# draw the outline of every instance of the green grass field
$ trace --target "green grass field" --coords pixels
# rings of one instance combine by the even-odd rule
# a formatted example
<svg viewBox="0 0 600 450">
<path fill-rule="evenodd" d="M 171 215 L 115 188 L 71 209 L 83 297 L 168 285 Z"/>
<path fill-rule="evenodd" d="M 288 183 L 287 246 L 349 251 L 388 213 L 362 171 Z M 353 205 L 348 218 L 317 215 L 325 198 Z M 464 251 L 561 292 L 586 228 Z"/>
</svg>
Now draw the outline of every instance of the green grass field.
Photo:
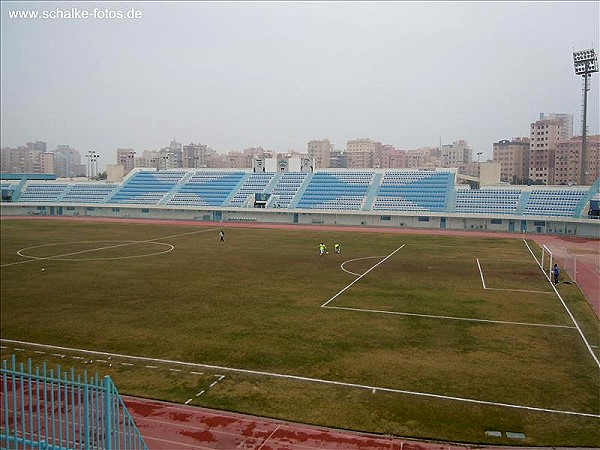
<svg viewBox="0 0 600 450">
<path fill-rule="evenodd" d="M 16 351 L 17 357 L 111 375 L 122 393 L 339 428 L 413 437 L 477 443 L 548 446 L 600 446 L 600 370 L 585 341 L 598 358 L 600 340 L 599 323 L 575 284 L 560 284 L 558 290 L 582 330 L 583 339 L 522 239 L 508 239 L 286 229 L 226 228 L 226 242 L 219 242 L 217 227 L 128 224 L 6 219 L 1 222 L 1 338 L 73 349 L 63 350 L 3 342 L 2 358 Z M 523 441 L 485 436 L 486 431 L 525 433 Z M 138 358 L 84 354 L 77 349 L 127 355 Z M 328 243 L 330 254 L 318 257 L 318 242 Z M 333 254 L 333 242 L 342 244 L 342 255 Z"/>
</svg>

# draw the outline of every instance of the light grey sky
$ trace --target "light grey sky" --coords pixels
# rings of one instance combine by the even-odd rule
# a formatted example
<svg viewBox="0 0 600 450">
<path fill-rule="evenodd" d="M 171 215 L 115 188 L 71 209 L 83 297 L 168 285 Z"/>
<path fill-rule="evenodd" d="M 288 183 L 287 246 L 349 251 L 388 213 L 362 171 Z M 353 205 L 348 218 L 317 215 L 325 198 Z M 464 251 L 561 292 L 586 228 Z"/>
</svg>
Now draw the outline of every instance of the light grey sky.
<svg viewBox="0 0 600 450">
<path fill-rule="evenodd" d="M 365 136 L 406 150 L 464 139 L 490 159 L 493 141 L 529 135 L 529 126 L 542 112 L 573 113 L 575 133 L 581 134 L 582 77 L 574 76 L 572 51 L 600 46 L 600 2 L 255 2 L 3 2 L 1 27 L 2 113 L 2 147 L 23 145 L 26 141 L 45 140 L 50 150 L 67 143 L 83 153 L 93 149 L 101 153 L 100 167 L 114 162 L 117 147 L 133 147 L 137 152 L 167 146 L 172 138 L 184 143 L 201 142 L 223 152 L 259 145 L 275 151 L 305 150 L 308 140 L 329 138 L 337 149 L 345 148 L 347 140 Z M 141 19 L 9 19 L 9 11 L 72 11 L 72 7 L 82 11 L 139 11 Z M 590 134 L 599 134 L 599 74 L 594 75 L 589 95 L 588 122 Z"/>
</svg>

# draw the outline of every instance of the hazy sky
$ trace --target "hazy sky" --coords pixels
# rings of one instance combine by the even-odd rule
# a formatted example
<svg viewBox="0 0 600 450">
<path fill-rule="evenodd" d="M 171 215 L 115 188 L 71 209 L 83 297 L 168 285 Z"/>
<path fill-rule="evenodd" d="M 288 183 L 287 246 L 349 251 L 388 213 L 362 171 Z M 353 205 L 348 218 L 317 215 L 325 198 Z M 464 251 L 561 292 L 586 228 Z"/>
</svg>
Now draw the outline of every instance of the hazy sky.
<svg viewBox="0 0 600 450">
<path fill-rule="evenodd" d="M 50 150 L 67 143 L 83 153 L 94 149 L 102 154 L 100 167 L 114 162 L 117 147 L 132 147 L 137 151 L 166 147 L 172 138 L 184 143 L 201 142 L 221 152 L 259 146 L 276 151 L 305 150 L 308 140 L 329 138 L 337 150 L 345 148 L 347 140 L 365 136 L 406 150 L 464 139 L 491 158 L 493 141 L 529 135 L 529 126 L 542 112 L 573 113 L 576 135 L 581 133 L 582 78 L 574 75 L 572 51 L 600 46 L 600 2 L 333 2 L 2 2 L 1 60 L 2 146 L 16 146 L 35 140 L 46 141 Z M 68 12 L 73 8 L 93 14 L 94 8 L 105 13 L 136 11 L 139 19 L 9 19 L 9 11 Z M 599 134 L 599 74 L 594 75 L 589 95 L 588 132 Z"/>
</svg>

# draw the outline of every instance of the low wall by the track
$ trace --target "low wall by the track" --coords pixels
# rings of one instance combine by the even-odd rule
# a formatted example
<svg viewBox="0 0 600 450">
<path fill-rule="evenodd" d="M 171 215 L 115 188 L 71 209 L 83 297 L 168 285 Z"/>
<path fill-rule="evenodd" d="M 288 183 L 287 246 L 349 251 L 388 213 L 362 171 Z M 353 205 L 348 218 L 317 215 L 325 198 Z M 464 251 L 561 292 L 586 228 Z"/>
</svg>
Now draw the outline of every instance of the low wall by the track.
<svg viewBox="0 0 600 450">
<path fill-rule="evenodd" d="M 522 234 L 542 234 L 596 238 L 600 238 L 600 220 L 582 218 L 502 215 L 458 214 L 422 212 L 414 213 L 398 212 L 350 211 L 333 211 L 245 208 L 201 208 L 108 204 L 85 205 L 81 204 L 31 203 L 1 203 L 1 217 L 20 216 L 65 216 L 142 219 L 192 220 L 229 223 L 236 222 L 250 222 L 284 224 L 328 225 L 418 229 L 437 229 L 503 232 Z"/>
</svg>

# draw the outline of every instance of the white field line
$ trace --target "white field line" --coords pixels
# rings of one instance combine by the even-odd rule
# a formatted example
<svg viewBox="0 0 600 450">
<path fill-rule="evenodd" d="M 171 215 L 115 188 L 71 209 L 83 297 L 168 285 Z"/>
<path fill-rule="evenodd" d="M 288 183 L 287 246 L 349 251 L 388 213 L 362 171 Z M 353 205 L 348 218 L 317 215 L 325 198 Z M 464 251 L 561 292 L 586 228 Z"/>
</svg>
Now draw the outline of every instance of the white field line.
<svg viewBox="0 0 600 450">
<path fill-rule="evenodd" d="M 0 267 L 4 267 L 32 262 L 42 260 L 50 260 L 92 252 L 121 247 L 134 245 L 167 239 L 188 235 L 209 232 L 213 232 L 219 228 L 215 228 L 213 229 L 206 229 L 172 235 L 145 240 L 128 242 L 99 248 L 95 248 L 79 251 L 45 257 L 35 257 L 31 259 L 0 265 Z"/>
<path fill-rule="evenodd" d="M 273 431 L 263 442 L 257 450 L 262 450 L 262 449 L 265 445 L 273 436 L 279 429 L 281 426 L 281 424 L 279 424 Z"/>
<path fill-rule="evenodd" d="M 567 415 L 600 418 L 600 414 L 542 408 L 538 407 L 481 400 L 422 392 L 373 386 L 329 380 L 286 374 L 281 374 L 269 372 L 196 363 L 128 355 L 48 345 L 9 339 L 0 338 L 0 341 L 13 344 L 24 345 L 58 350 L 113 357 L 172 365 L 178 365 L 191 368 L 204 368 L 226 372 L 263 376 L 282 379 L 315 383 L 333 386 L 355 388 L 372 391 L 377 391 L 454 401 L 466 403 L 538 412 Z"/>
<path fill-rule="evenodd" d="M 487 289 L 485 283 L 484 277 L 480 263 L 479 259 L 477 257 L 477 266 L 478 264 L 481 279 L 483 288 L 484 290 Z"/>
<path fill-rule="evenodd" d="M 549 275 L 545 271 L 543 267 L 536 257 L 532 250 L 524 238 L 523 241 L 529 250 L 532 256 L 537 263 L 546 278 L 571 319 L 575 326 L 584 343 L 599 369 L 600 367 L 600 362 L 598 358 L 595 354 L 586 338 L 585 337 L 578 323 L 553 283 Z"/>
<path fill-rule="evenodd" d="M 573 326 L 559 325 L 550 324 L 534 323 L 503 321 L 482 319 L 468 318 L 422 314 L 411 313 L 391 311 L 376 310 L 368 309 L 332 306 L 328 306 L 324 308 L 331 309 L 346 310 L 351 311 L 384 314 L 417 317 L 436 319 L 464 321 L 490 323 L 497 324 L 516 325 L 536 327 L 558 328 L 571 329 L 577 329 Z"/>
<path fill-rule="evenodd" d="M 98 244 L 102 242 L 116 242 L 114 241 L 80 241 L 78 242 L 66 242 L 47 244 L 36 246 L 19 249 L 16 253 L 20 256 L 32 260 L 43 260 L 52 259 L 60 261 L 64 260 L 69 261 L 73 259 L 63 258 L 61 256 L 39 257 L 24 254 L 25 251 L 31 250 L 39 248 L 70 244 L 85 244 L 94 243 Z M 171 247 L 166 250 L 154 253 L 149 253 L 138 255 L 124 256 L 101 258 L 77 258 L 77 261 L 88 261 L 111 260 L 117 260 L 137 258 L 159 255 L 172 251 L 175 247 L 170 244 L 159 242 L 153 242 L 162 246 Z M 105 247 L 98 247 L 82 251 L 76 253 L 84 253 L 90 251 L 98 251 L 122 246 L 133 245 L 141 243 L 143 241 L 137 241 L 129 240 L 124 243 Z M 9 263 L 13 265 L 17 263 Z"/>
<path fill-rule="evenodd" d="M 551 294 L 553 293 L 549 291 L 527 290 L 518 289 L 496 288 L 490 288 L 486 286 L 482 269 L 479 258 L 476 259 L 480 274 L 482 282 L 483 288 L 485 290 L 506 291 L 515 292 L 536 293 L 547 294 Z"/>
<path fill-rule="evenodd" d="M 322 308 L 352 311 L 394 315 L 418 317 L 436 319 L 465 321 L 513 325 L 540 327 L 557 328 L 575 329 L 575 327 L 570 326 L 547 324 L 518 322 L 489 320 L 483 319 L 465 318 L 450 316 L 446 316 L 422 314 L 377 310 L 362 308 L 339 307 L 335 306 L 327 306 L 330 302 L 351 286 L 357 281 L 391 256 L 396 252 L 405 246 L 404 244 L 361 275 L 355 274 L 344 269 L 343 265 L 348 262 L 367 259 L 384 258 L 380 256 L 376 256 L 360 258 L 349 260 L 342 263 L 341 268 L 348 273 L 355 275 L 359 277 L 349 284 L 321 306 Z M 479 260 L 478 258 L 477 261 L 484 289 L 496 290 L 491 288 L 486 287 L 485 282 Z M 551 292 L 539 291 L 511 290 L 512 291 L 540 293 L 544 293 L 551 294 Z"/>
<path fill-rule="evenodd" d="M 360 276 L 362 274 L 359 274 L 349 271 L 344 268 L 344 265 L 347 263 L 361 260 L 372 259 L 384 258 L 384 256 L 371 256 L 367 257 L 352 259 L 343 262 L 340 266 L 341 269 L 346 272 L 352 275 L 356 276 Z"/>
<path fill-rule="evenodd" d="M 322 308 L 327 306 L 331 302 L 346 290 L 366 275 L 371 271 L 384 262 L 400 250 L 405 247 L 406 243 L 404 243 L 388 255 L 386 257 L 359 276 L 336 294 L 323 304 L 321 306 Z"/>
</svg>

